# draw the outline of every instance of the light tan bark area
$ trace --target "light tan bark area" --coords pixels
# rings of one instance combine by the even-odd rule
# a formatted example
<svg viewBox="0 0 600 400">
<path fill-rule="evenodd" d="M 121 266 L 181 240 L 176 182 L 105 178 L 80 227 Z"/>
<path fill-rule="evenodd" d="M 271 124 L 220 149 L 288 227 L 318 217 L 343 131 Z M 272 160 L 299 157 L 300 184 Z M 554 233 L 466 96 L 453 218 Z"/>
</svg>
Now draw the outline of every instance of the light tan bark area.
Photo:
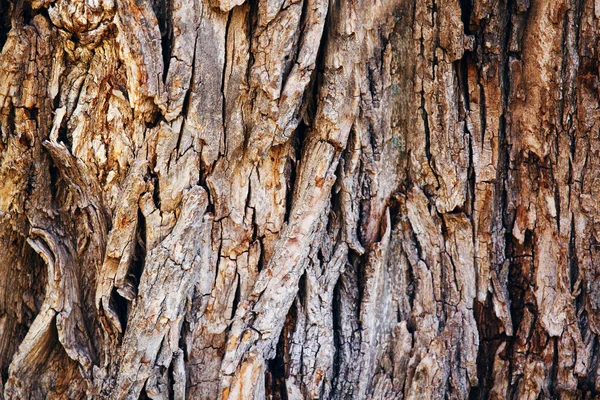
<svg viewBox="0 0 600 400">
<path fill-rule="evenodd" d="M 585 0 L 0 0 L 0 399 L 488 399 L 593 398 L 600 396 L 600 272 L 600 170 L 598 48 L 600 4 Z"/>
</svg>

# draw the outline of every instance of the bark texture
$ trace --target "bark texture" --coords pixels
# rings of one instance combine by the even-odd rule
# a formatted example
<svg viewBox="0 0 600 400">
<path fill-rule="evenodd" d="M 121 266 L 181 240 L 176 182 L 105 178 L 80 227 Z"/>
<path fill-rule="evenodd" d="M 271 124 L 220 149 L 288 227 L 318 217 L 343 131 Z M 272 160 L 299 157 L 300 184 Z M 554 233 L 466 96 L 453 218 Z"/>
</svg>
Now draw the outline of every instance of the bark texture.
<svg viewBox="0 0 600 400">
<path fill-rule="evenodd" d="M 482 399 L 597 398 L 600 394 L 600 93 L 599 72 L 600 2 L 583 0 L 0 0 L 0 398 L 9 399 Z"/>
</svg>

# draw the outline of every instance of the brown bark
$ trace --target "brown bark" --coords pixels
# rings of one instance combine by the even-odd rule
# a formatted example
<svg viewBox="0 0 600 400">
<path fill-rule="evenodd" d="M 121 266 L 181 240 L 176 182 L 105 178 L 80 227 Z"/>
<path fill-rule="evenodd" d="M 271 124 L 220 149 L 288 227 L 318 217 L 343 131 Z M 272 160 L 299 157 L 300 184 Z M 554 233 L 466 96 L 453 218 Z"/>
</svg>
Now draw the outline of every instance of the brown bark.
<svg viewBox="0 0 600 400">
<path fill-rule="evenodd" d="M 600 395 L 599 345 L 600 325 L 599 245 L 600 193 L 598 58 L 599 5 L 589 0 L 0 0 L 0 398 L 197 399 L 433 399 L 595 398 Z"/>
</svg>

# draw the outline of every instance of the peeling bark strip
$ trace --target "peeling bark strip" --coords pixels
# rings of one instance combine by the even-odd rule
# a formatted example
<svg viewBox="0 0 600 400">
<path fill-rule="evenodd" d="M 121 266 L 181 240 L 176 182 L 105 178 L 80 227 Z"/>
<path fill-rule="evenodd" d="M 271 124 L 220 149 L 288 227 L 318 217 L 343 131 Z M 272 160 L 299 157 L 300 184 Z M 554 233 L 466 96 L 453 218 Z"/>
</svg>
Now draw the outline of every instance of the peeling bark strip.
<svg viewBox="0 0 600 400">
<path fill-rule="evenodd" d="M 600 396 L 599 346 L 600 326 L 600 229 L 600 159 L 598 74 L 600 6 L 590 0 L 248 0 L 0 0 L 0 399 L 267 399 L 479 399 L 596 398 Z"/>
</svg>

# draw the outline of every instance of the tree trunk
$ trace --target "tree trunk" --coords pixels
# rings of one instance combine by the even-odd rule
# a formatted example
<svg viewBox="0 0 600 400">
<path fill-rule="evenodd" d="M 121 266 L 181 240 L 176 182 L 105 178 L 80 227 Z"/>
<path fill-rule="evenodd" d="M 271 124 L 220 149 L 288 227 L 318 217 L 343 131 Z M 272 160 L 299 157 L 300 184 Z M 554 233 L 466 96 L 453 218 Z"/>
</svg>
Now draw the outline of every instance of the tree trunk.
<svg viewBox="0 0 600 400">
<path fill-rule="evenodd" d="M 595 398 L 600 395 L 600 168 L 598 39 L 600 4 L 587 0 L 38 0 L 0 0 L 0 398 L 9 399 L 444 399 Z"/>
</svg>

